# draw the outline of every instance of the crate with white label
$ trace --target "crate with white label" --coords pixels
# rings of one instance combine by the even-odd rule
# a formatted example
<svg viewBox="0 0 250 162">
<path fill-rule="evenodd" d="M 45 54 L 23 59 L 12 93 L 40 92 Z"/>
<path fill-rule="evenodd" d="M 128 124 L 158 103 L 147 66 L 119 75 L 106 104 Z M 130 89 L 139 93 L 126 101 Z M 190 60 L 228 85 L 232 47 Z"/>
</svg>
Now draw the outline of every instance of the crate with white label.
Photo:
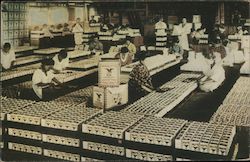
<svg viewBox="0 0 250 162">
<path fill-rule="evenodd" d="M 80 129 L 82 123 L 87 120 L 91 118 L 100 113 L 100 109 L 88 108 L 85 104 L 81 104 L 76 106 L 71 106 L 66 109 L 56 112 L 47 116 L 41 120 L 41 124 L 43 128 L 44 127 L 62 130 L 77 131 Z"/>
<path fill-rule="evenodd" d="M 19 143 L 13 142 L 8 142 L 8 148 L 9 150 L 13 150 L 15 151 L 27 153 L 39 155 L 42 155 L 43 151 L 44 150 L 40 147 L 29 145 Z"/>
<path fill-rule="evenodd" d="M 35 104 L 29 106 L 24 109 L 21 109 L 16 111 L 12 113 L 7 114 L 7 120 L 12 122 L 19 123 L 27 124 L 31 125 L 35 125 L 40 126 L 41 124 L 41 119 L 53 113 L 66 108 L 67 106 L 62 105 L 58 105 L 58 104 L 52 101 L 50 102 L 38 102 Z"/>
<path fill-rule="evenodd" d="M 80 162 L 81 158 L 79 154 L 76 154 L 63 151 L 60 151 L 48 149 L 44 149 L 43 152 L 43 156 L 49 157 L 62 160 L 69 161 Z"/>
<path fill-rule="evenodd" d="M 124 139 L 124 134 L 126 130 L 142 118 L 143 118 L 143 115 L 138 115 L 133 113 L 123 112 L 118 112 L 110 111 L 103 114 L 101 114 L 87 121 L 82 124 L 82 132 L 88 134 L 93 135 L 97 135 L 102 137 L 106 137 L 118 139 Z"/>
<path fill-rule="evenodd" d="M 187 152 L 188 153 L 190 153 L 188 159 L 190 158 L 197 159 L 195 160 L 202 158 L 203 154 L 205 156 L 209 156 L 212 158 L 219 159 L 223 159 L 227 157 L 233 145 L 233 141 L 236 134 L 236 128 L 233 126 L 224 125 L 200 122 L 190 122 L 185 126 L 183 128 L 177 136 L 175 140 L 175 148 L 177 153 L 177 157 L 186 158 L 187 158 Z M 192 157 L 192 153 L 196 154 L 197 155 Z"/>
<path fill-rule="evenodd" d="M 150 116 L 142 120 L 133 126 L 128 130 L 125 133 L 125 140 L 131 143 L 142 143 L 161 146 L 165 146 L 170 147 L 174 145 L 174 140 L 177 134 L 187 122 L 187 121 L 179 119 L 163 118 L 161 118 Z M 130 146 L 134 146 L 136 144 L 134 144 Z M 133 148 L 131 149 L 135 149 L 137 148 Z"/>
<path fill-rule="evenodd" d="M 128 101 L 128 84 L 122 84 L 117 87 L 109 87 L 105 88 L 96 86 L 93 87 L 93 106 L 99 108 L 111 109 L 112 108 L 116 106 L 120 106 L 126 104 Z"/>
<path fill-rule="evenodd" d="M 86 150 L 96 152 L 96 154 L 101 153 L 114 155 L 121 156 L 125 156 L 125 148 L 121 146 L 116 146 L 114 145 L 101 143 L 97 142 L 87 141 L 83 141 L 82 145 L 84 150 Z"/>
<path fill-rule="evenodd" d="M 173 156 L 171 155 L 167 155 L 155 153 L 133 149 L 126 149 L 126 157 L 130 159 L 133 159 L 145 161 L 173 161 Z"/>
<path fill-rule="evenodd" d="M 14 99 L 10 98 L 5 98 L 4 101 L 5 102 L 1 102 L 1 120 L 1 121 L 5 120 L 7 118 L 7 114 L 9 114 L 26 107 L 29 106 L 30 106 L 36 102 L 29 100 Z M 1 98 L 1 101 L 3 100 Z"/>
<path fill-rule="evenodd" d="M 219 124 L 232 125 L 237 126 L 250 127 L 250 107 L 249 105 L 233 104 L 222 104 L 218 109 L 213 115 L 210 120 L 210 123 L 215 123 Z"/>
</svg>

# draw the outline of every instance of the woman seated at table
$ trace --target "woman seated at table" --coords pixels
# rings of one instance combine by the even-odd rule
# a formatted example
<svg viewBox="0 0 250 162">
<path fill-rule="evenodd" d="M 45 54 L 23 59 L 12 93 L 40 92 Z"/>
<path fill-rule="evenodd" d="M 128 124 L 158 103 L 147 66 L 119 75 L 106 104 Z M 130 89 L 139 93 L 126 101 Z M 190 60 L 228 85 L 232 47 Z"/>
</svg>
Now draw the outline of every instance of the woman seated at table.
<svg viewBox="0 0 250 162">
<path fill-rule="evenodd" d="M 170 45 L 169 52 L 170 54 L 174 54 L 178 56 L 182 56 L 184 52 L 183 48 L 179 45 L 179 39 L 178 38 L 174 38 L 172 44 Z"/>
<path fill-rule="evenodd" d="M 89 50 L 93 51 L 94 52 L 98 52 L 96 51 L 100 52 L 103 52 L 103 44 L 99 41 L 98 36 L 94 36 L 91 40 L 89 44 Z"/>
<path fill-rule="evenodd" d="M 16 57 L 15 58 L 15 53 L 11 48 L 11 44 L 9 43 L 4 43 L 3 48 L 1 50 L 1 62 L 0 66 L 1 64 L 0 68 L 1 66 L 1 71 L 6 71 L 4 70 L 11 69 L 13 67 Z"/>
<path fill-rule="evenodd" d="M 132 56 L 129 52 L 127 47 L 122 47 L 121 50 L 121 52 L 116 55 L 115 58 L 119 58 L 121 63 L 121 66 L 124 66 L 132 63 Z"/>
<path fill-rule="evenodd" d="M 205 92 L 211 92 L 218 88 L 219 86 L 223 84 L 223 82 L 225 79 L 225 71 L 222 65 L 222 61 L 221 56 L 218 52 L 213 52 L 213 56 L 212 54 L 213 59 L 212 59 L 213 61 L 211 65 L 211 69 L 208 69 L 202 73 L 204 73 L 205 77 L 202 78 L 199 83 L 200 85 L 200 89 Z"/>
<path fill-rule="evenodd" d="M 60 54 L 55 55 L 53 58 L 54 64 L 53 68 L 55 72 L 55 73 L 59 73 L 66 69 L 67 68 L 69 64 L 69 60 L 68 55 L 66 50 L 62 50 L 58 53 Z"/>
<path fill-rule="evenodd" d="M 124 46 L 128 48 L 129 53 L 131 54 L 133 59 L 134 59 L 136 52 L 136 47 L 132 42 L 132 38 L 130 37 L 126 37 L 126 41 L 124 45 Z"/>
<path fill-rule="evenodd" d="M 146 58 L 146 51 L 142 52 L 138 55 L 139 63 L 134 67 L 130 73 L 129 78 L 130 78 L 129 83 L 129 100 L 132 101 L 133 101 L 140 98 L 140 97 L 144 96 L 149 93 L 155 90 L 158 92 L 164 92 L 165 90 L 159 88 L 155 88 L 152 83 L 152 79 L 149 71 L 147 67 L 144 62 L 144 61 Z"/>
<path fill-rule="evenodd" d="M 42 63 L 41 68 L 37 69 L 33 74 L 32 79 L 32 88 L 36 95 L 39 99 L 35 99 L 38 100 L 49 100 L 52 98 L 55 85 L 55 83 L 59 85 L 62 85 L 62 83 L 58 81 L 55 77 L 53 69 L 54 63 L 54 61 L 52 60 L 44 60 Z"/>
</svg>

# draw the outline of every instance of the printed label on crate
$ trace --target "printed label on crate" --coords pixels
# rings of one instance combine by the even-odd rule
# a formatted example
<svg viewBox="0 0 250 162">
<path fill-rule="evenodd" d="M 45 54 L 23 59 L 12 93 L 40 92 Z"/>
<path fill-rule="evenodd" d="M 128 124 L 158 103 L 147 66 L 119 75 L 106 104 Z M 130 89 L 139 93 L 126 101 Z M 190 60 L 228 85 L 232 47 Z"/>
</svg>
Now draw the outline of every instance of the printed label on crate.
<svg viewBox="0 0 250 162">
<path fill-rule="evenodd" d="M 105 92 L 104 94 L 104 88 L 101 88 L 97 86 L 94 86 L 93 89 L 93 105 L 98 108 L 104 108 L 105 104 L 104 103 L 105 98 L 104 96 Z"/>
<path fill-rule="evenodd" d="M 101 86 L 106 87 L 111 86 L 111 87 L 115 86 L 119 86 L 120 82 L 120 69 L 121 67 L 119 59 L 114 59 L 110 60 L 106 59 L 99 62 L 98 72 L 98 85 Z"/>
</svg>

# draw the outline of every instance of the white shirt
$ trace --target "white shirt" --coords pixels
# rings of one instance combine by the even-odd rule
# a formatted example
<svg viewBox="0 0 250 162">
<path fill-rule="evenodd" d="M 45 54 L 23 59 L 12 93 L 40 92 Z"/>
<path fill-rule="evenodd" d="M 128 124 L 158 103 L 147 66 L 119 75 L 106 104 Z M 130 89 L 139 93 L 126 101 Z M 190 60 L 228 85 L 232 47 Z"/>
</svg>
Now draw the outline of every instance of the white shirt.
<svg viewBox="0 0 250 162">
<path fill-rule="evenodd" d="M 161 29 L 167 29 L 167 26 L 165 22 L 161 21 L 157 22 L 155 25 L 155 29 L 158 29 L 156 30 Z"/>
<path fill-rule="evenodd" d="M 34 91 L 39 98 L 42 99 L 43 95 L 42 92 L 42 88 L 41 86 L 37 86 L 38 83 L 51 83 L 53 78 L 54 78 L 54 74 L 52 70 L 48 71 L 47 74 L 47 76 L 41 69 L 37 69 L 33 74 L 32 81 L 32 86 Z"/>
<path fill-rule="evenodd" d="M 16 58 L 15 56 L 15 52 L 12 50 L 11 50 L 7 53 L 2 50 L 1 51 L 1 64 L 4 69 L 8 69 L 11 67 L 11 63 L 13 60 L 14 62 Z"/>
<path fill-rule="evenodd" d="M 83 29 L 80 24 L 76 24 L 73 28 L 72 33 L 73 31 L 74 35 L 75 44 L 78 45 L 82 44 L 83 38 L 82 39 Z"/>
<path fill-rule="evenodd" d="M 60 71 L 61 71 L 67 67 L 68 67 L 69 63 L 69 58 L 67 57 L 64 59 L 60 61 L 62 62 L 59 61 L 58 56 L 59 55 L 55 55 L 53 58 L 54 62 L 54 69 Z"/>
</svg>

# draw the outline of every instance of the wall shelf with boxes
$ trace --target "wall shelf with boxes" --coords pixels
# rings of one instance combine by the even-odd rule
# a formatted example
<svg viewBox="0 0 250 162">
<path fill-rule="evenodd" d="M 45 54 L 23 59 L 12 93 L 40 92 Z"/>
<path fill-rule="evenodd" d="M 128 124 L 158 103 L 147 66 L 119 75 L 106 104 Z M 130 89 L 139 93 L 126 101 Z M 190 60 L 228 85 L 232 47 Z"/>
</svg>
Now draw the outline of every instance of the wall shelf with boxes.
<svg viewBox="0 0 250 162">
<path fill-rule="evenodd" d="M 2 12 L 2 19 L 1 17 L 2 28 L 1 33 L 3 33 L 2 40 L 2 42 L 7 42 L 11 43 L 12 46 L 16 47 L 22 44 L 24 39 L 27 39 L 29 36 L 29 32 L 28 27 L 26 22 L 27 14 L 27 7 L 26 3 L 16 3 L 7 2 L 3 3 L 3 7 L 4 6 L 6 10 Z"/>
</svg>

